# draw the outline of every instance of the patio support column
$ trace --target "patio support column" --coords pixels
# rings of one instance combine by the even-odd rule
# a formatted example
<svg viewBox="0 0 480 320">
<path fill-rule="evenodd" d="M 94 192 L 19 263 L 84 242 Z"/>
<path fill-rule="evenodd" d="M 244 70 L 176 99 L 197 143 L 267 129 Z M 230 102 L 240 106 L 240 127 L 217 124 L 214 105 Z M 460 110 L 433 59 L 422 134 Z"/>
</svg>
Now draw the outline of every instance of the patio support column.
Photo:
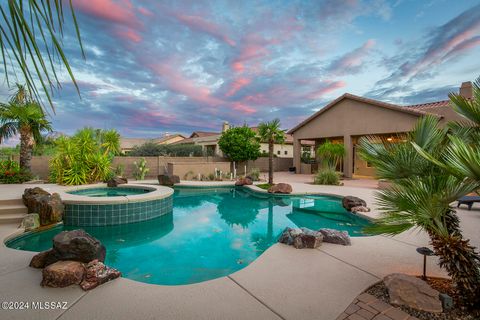
<svg viewBox="0 0 480 320">
<path fill-rule="evenodd" d="M 344 167 L 343 165 L 344 176 L 347 178 L 351 178 L 353 174 L 353 152 L 352 137 L 349 135 L 344 135 L 343 139 L 344 141 L 344 145 L 346 152 L 344 160 Z"/>
<path fill-rule="evenodd" d="M 301 173 L 301 140 L 299 139 L 294 139 L 293 144 L 293 165 L 296 169 L 296 174 Z"/>
</svg>

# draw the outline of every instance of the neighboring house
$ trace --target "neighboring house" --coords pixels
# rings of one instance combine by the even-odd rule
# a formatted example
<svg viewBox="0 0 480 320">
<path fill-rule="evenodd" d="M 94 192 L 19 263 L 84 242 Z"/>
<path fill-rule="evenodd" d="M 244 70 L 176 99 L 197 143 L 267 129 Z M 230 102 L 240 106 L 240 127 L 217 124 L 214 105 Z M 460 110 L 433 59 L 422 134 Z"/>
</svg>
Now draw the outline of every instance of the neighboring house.
<svg viewBox="0 0 480 320">
<path fill-rule="evenodd" d="M 218 142 L 221 136 L 221 132 L 205 132 L 197 131 L 192 133 L 190 137 L 177 143 L 193 143 L 197 145 L 201 145 L 204 151 L 209 155 L 223 156 L 223 154 L 219 147 Z M 274 144 L 274 153 L 277 157 L 284 158 L 293 158 L 293 137 L 289 134 L 285 134 L 285 142 L 282 144 Z M 268 153 L 268 143 L 261 143 L 260 146 L 261 152 Z M 222 128 L 222 133 L 230 128 L 229 122 L 224 122 Z M 306 141 L 304 143 L 305 146 L 313 148 L 314 143 Z M 250 127 L 254 132 L 258 133 L 258 127 Z"/>
<path fill-rule="evenodd" d="M 461 116 L 454 112 L 448 100 L 413 105 L 401 106 L 345 93 L 287 132 L 293 135 L 293 142 L 294 164 L 297 173 L 301 173 L 301 152 L 302 140 L 315 141 L 316 146 L 327 139 L 343 143 L 346 149 L 346 156 L 343 162 L 343 172 L 345 177 L 360 176 L 375 176 L 375 170 L 359 157 L 356 151 L 357 143 L 361 137 L 371 135 L 380 135 L 386 137 L 388 141 L 395 142 L 399 134 L 411 131 L 419 118 L 427 114 L 431 114 L 439 118 L 442 125 L 455 120 L 465 120 Z M 468 99 L 472 98 L 473 92 L 471 82 L 463 82 L 460 88 L 460 94 Z"/>
<path fill-rule="evenodd" d="M 135 146 L 139 146 L 144 144 L 148 142 L 152 142 L 160 145 L 163 144 L 169 144 L 176 143 L 185 139 L 184 135 L 178 134 L 166 134 L 162 137 L 158 138 L 127 138 L 121 137 L 120 140 L 121 153 L 128 154 Z"/>
</svg>

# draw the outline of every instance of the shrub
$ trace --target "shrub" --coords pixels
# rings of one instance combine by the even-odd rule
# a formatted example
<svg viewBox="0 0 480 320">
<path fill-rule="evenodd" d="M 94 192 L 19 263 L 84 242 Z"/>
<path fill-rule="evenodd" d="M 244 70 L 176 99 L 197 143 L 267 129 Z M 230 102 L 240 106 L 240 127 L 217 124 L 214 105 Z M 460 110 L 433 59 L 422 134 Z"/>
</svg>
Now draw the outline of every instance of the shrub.
<svg viewBox="0 0 480 320">
<path fill-rule="evenodd" d="M 336 171 L 329 168 L 325 168 L 327 169 L 320 169 L 316 175 L 315 176 L 314 180 L 314 184 L 325 185 L 339 185 L 339 176 L 337 172 Z"/>
<path fill-rule="evenodd" d="M 200 156 L 204 156 L 202 146 L 198 145 L 190 144 L 179 144 L 163 145 L 159 145 L 153 142 L 148 142 L 144 144 L 139 146 L 135 146 L 132 151 L 127 155 L 132 156 L 144 156 L 142 157 L 151 156 L 168 156 L 177 157 Z"/>
<path fill-rule="evenodd" d="M 32 179 L 32 175 L 28 172 L 20 169 L 19 164 L 15 161 L 9 160 L 0 161 L 0 183 L 7 184 L 15 184 L 22 183 L 28 181 Z"/>
<path fill-rule="evenodd" d="M 334 170 L 344 157 L 346 152 L 344 145 L 339 143 L 333 143 L 328 140 L 322 144 L 318 147 L 316 152 L 320 159 L 320 162 L 323 168 L 329 168 Z"/>
<path fill-rule="evenodd" d="M 252 168 L 249 174 L 249 175 L 252 179 L 254 181 L 259 181 L 260 173 L 260 169 L 258 168 Z"/>
<path fill-rule="evenodd" d="M 230 161 L 237 162 L 241 161 L 254 160 L 258 158 L 260 154 L 260 145 L 256 133 L 251 129 L 245 125 L 244 126 L 231 128 L 221 134 L 218 144 L 223 153 Z"/>
<path fill-rule="evenodd" d="M 136 180 L 144 180 L 146 175 L 149 171 L 149 167 L 148 169 L 145 158 L 141 158 L 140 162 L 137 163 L 135 160 L 134 164 L 133 164 L 135 168 L 134 173 L 133 173 Z"/>
</svg>

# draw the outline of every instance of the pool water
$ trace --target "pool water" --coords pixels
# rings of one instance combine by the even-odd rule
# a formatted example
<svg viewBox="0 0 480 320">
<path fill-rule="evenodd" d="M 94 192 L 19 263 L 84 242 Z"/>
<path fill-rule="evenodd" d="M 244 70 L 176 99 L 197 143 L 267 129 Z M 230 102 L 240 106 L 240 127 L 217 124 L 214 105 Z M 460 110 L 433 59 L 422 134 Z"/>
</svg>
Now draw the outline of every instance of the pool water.
<svg viewBox="0 0 480 320">
<path fill-rule="evenodd" d="M 90 188 L 77 190 L 68 192 L 70 194 L 92 197 L 107 197 L 124 196 L 144 194 L 152 191 L 151 190 L 140 188 L 116 187 L 101 187 L 99 188 Z"/>
<path fill-rule="evenodd" d="M 155 284 L 172 285 L 191 284 L 228 275 L 245 267 L 257 258 L 267 249 L 274 244 L 285 227 L 306 227 L 311 229 L 332 228 L 348 231 L 352 237 L 362 236 L 362 228 L 370 223 L 367 220 L 349 213 L 342 207 L 340 199 L 326 196 L 275 196 L 254 194 L 250 191 L 232 188 L 175 188 L 173 212 L 148 221 L 123 225 L 100 227 L 83 227 L 86 231 L 103 242 L 107 249 L 106 263 L 122 272 L 123 276 L 138 281 Z M 47 231 L 33 233 L 13 240 L 7 243 L 9 247 L 23 250 L 40 251 L 49 249 L 56 234 L 64 230 L 72 230 L 76 227 L 59 226 Z"/>
</svg>

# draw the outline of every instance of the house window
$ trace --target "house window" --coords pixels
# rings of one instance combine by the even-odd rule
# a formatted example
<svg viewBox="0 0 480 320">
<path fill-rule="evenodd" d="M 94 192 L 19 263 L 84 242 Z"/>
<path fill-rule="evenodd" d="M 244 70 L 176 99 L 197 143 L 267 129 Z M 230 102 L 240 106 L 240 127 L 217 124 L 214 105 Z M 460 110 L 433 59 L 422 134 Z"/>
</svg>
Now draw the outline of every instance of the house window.
<svg viewBox="0 0 480 320">
<path fill-rule="evenodd" d="M 281 154 L 280 150 L 278 150 L 277 153 L 279 156 Z"/>
<path fill-rule="evenodd" d="M 284 151 L 284 154 L 287 155 L 288 155 L 288 151 Z"/>
</svg>

